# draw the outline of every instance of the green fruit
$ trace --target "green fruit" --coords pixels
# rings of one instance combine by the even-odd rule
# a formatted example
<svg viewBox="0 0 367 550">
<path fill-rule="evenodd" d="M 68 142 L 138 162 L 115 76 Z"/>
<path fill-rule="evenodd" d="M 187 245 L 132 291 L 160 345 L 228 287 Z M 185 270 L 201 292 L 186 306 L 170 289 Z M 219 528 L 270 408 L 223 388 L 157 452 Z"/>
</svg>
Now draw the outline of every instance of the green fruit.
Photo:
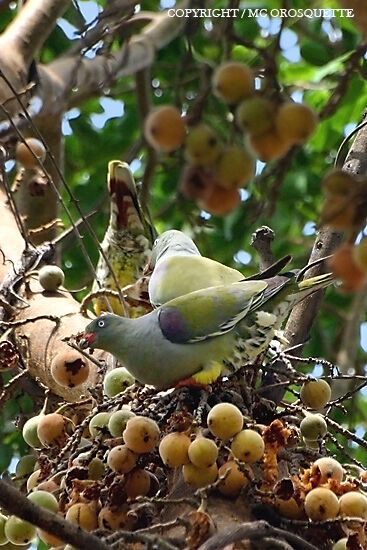
<svg viewBox="0 0 367 550">
<path fill-rule="evenodd" d="M 44 290 L 49 291 L 55 291 L 64 284 L 64 278 L 65 280 L 64 272 L 57 266 L 50 265 L 46 265 L 40 269 L 38 277 L 39 277 L 39 281 Z"/>
<path fill-rule="evenodd" d="M 190 129 L 186 140 L 185 149 L 186 157 L 191 164 L 202 166 L 212 164 L 218 159 L 221 151 L 221 147 L 218 136 L 212 128 L 204 124 L 199 125 Z"/>
<path fill-rule="evenodd" d="M 23 427 L 22 434 L 25 441 L 30 447 L 37 449 L 42 448 L 43 446 L 37 434 L 37 430 L 39 422 L 43 415 L 37 415 L 27 420 Z"/>
<path fill-rule="evenodd" d="M 28 477 L 27 482 L 26 489 L 27 487 L 27 492 L 29 492 L 33 490 L 38 484 L 41 471 L 40 469 L 37 469 Z"/>
<path fill-rule="evenodd" d="M 304 438 L 304 442 L 307 448 L 310 449 L 317 451 L 321 450 L 320 449 L 320 446 L 319 441 L 315 440 L 311 440 Z"/>
<path fill-rule="evenodd" d="M 36 528 L 32 524 L 21 519 L 13 515 L 8 518 L 5 524 L 5 528 L 4 529 L 6 538 L 12 543 L 16 545 L 24 545 L 28 543 L 35 537 L 36 533 Z"/>
<path fill-rule="evenodd" d="M 88 466 L 88 478 L 94 480 L 98 480 L 102 478 L 105 474 L 106 470 L 105 466 L 102 460 L 97 457 L 94 457 L 90 462 Z"/>
<path fill-rule="evenodd" d="M 226 189 L 236 189 L 246 185 L 254 175 L 255 164 L 252 156 L 243 149 L 236 146 L 232 146 L 225 149 L 217 164 L 217 173 L 218 185 Z"/>
<path fill-rule="evenodd" d="M 347 550 L 347 547 L 348 537 L 344 537 L 340 539 L 332 546 L 332 550 Z"/>
<path fill-rule="evenodd" d="M 108 423 L 112 413 L 104 412 L 100 412 L 95 415 L 89 422 L 89 431 L 92 437 L 96 437 L 98 435 L 102 433 L 107 435 L 108 429 Z"/>
<path fill-rule="evenodd" d="M 269 131 L 273 128 L 275 115 L 275 106 L 272 102 L 265 98 L 258 95 L 242 101 L 236 111 L 236 121 L 243 131 L 248 132 L 252 135 L 257 136 Z"/>
<path fill-rule="evenodd" d="M 307 416 L 301 421 L 300 428 L 301 433 L 304 438 L 308 440 L 316 441 L 323 438 L 327 432 L 327 426 L 326 422 L 323 417 L 319 414 L 307 414 Z"/>
<path fill-rule="evenodd" d="M 126 425 L 129 419 L 135 416 L 133 412 L 127 409 L 122 409 L 113 413 L 112 413 L 108 423 L 108 428 L 110 432 L 113 437 L 121 437 L 126 427 Z"/>
<path fill-rule="evenodd" d="M 30 455 L 25 455 L 20 458 L 16 466 L 16 468 L 15 473 L 17 478 L 20 478 L 28 476 L 34 471 L 34 467 L 37 461 L 37 456 L 33 455 L 28 454 Z"/>
<path fill-rule="evenodd" d="M 103 384 L 103 393 L 109 397 L 113 397 L 118 394 L 124 391 L 128 387 L 135 383 L 135 380 L 132 375 L 128 372 L 126 368 L 122 367 L 118 367 L 107 373 L 104 379 Z"/>
<path fill-rule="evenodd" d="M 27 498 L 37 505 L 50 511 L 56 513 L 59 507 L 58 502 L 56 498 L 52 493 L 42 490 L 37 490 L 29 494 Z"/>
<path fill-rule="evenodd" d="M 330 400 L 331 396 L 331 389 L 329 385 L 325 380 L 320 379 L 318 380 L 311 380 L 304 383 L 301 388 L 300 393 L 300 397 L 304 405 L 313 409 L 320 409 L 324 407 Z"/>
<path fill-rule="evenodd" d="M 8 542 L 8 539 L 6 535 L 5 534 L 5 524 L 7 520 L 7 516 L 4 515 L 0 513 L 0 547 Z"/>
</svg>

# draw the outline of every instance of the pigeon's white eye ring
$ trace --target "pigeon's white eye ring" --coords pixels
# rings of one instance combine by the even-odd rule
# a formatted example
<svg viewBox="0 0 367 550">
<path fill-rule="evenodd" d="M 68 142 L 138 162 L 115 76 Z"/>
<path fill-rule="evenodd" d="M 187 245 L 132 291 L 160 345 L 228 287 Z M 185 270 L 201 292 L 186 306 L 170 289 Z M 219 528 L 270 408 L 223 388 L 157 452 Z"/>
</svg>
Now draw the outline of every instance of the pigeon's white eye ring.
<svg viewBox="0 0 367 550">
<path fill-rule="evenodd" d="M 97 324 L 98 324 L 98 327 L 103 328 L 105 325 L 105 321 L 101 319 L 102 320 L 99 320 Z"/>
</svg>

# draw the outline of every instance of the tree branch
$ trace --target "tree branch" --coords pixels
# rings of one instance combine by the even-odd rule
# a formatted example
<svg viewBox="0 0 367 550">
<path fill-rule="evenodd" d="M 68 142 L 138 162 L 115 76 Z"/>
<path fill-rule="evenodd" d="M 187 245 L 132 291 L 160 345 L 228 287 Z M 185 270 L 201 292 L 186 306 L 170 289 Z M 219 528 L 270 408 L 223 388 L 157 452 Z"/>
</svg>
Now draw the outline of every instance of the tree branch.
<svg viewBox="0 0 367 550">
<path fill-rule="evenodd" d="M 0 217 L 1 221 L 0 228 L 0 250 L 2 254 L 0 257 L 0 282 L 4 279 L 5 276 L 13 266 L 12 262 L 15 258 L 19 258 L 25 246 L 25 243 L 20 234 L 17 227 L 14 216 L 12 214 L 7 204 L 6 194 L 0 185 Z"/>
<path fill-rule="evenodd" d="M 78 104 L 87 97 L 99 92 L 122 76 L 131 75 L 150 66 L 154 60 L 156 52 L 173 40 L 180 32 L 185 23 L 184 18 L 168 17 L 166 10 L 161 14 L 155 14 L 154 20 L 150 23 L 138 34 L 133 36 L 128 43 L 124 45 L 120 51 L 97 56 L 93 60 L 77 55 L 60 58 L 46 66 L 40 64 L 39 71 L 42 87 L 42 93 L 44 102 L 43 115 L 51 114 L 60 108 L 66 110 L 69 106 Z M 184 0 L 178 7 L 184 7 L 188 4 L 188 0 Z"/>
<path fill-rule="evenodd" d="M 317 292 L 300 302 L 293 310 L 288 320 L 285 330 L 285 336 L 291 347 L 298 344 L 304 344 L 309 338 L 310 332 L 323 298 L 325 290 L 322 290 Z M 343 167 L 343 170 L 354 175 L 365 175 L 367 172 L 367 126 L 364 126 L 358 133 L 348 155 Z M 334 232 L 326 227 L 322 227 L 317 236 L 310 257 L 309 264 L 333 253 L 341 243 L 344 234 Z M 314 276 L 321 273 L 322 269 L 319 265 L 311 268 L 307 275 L 309 277 Z"/>
<path fill-rule="evenodd" d="M 36 505 L 16 489 L 2 479 L 0 479 L 0 501 L 1 507 L 9 513 L 27 521 L 79 549 L 92 548 L 95 550 L 108 550 L 110 547 L 97 537 L 74 524 L 61 518 L 60 516 Z"/>
<path fill-rule="evenodd" d="M 22 57 L 25 66 L 27 67 L 33 58 L 38 49 L 42 46 L 54 28 L 56 22 L 66 9 L 71 0 L 26 0 L 18 14 L 2 35 L 0 39 L 0 52 L 5 47 L 10 56 L 13 52 Z"/>
<path fill-rule="evenodd" d="M 219 550 L 225 547 L 231 543 L 237 542 L 243 540 L 254 540 L 266 537 L 274 537 L 285 540 L 298 550 L 319 550 L 312 544 L 311 544 L 297 535 L 279 528 L 274 527 L 264 521 L 260 520 L 261 521 L 238 524 L 230 526 L 208 539 L 205 543 L 200 546 L 198 550 Z"/>
</svg>

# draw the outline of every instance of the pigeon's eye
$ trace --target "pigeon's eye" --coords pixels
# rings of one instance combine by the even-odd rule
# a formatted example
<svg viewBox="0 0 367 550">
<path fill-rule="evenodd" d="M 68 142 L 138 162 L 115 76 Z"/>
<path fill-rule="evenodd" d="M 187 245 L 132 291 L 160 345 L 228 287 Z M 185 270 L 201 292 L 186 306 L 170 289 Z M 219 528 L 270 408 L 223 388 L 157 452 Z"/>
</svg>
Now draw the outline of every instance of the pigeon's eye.
<svg viewBox="0 0 367 550">
<path fill-rule="evenodd" d="M 156 238 L 153 244 L 153 246 L 156 246 L 158 243 L 158 238 Z"/>
<path fill-rule="evenodd" d="M 105 321 L 103 320 L 99 320 L 97 324 L 98 324 L 98 327 L 103 328 L 105 325 Z"/>
</svg>

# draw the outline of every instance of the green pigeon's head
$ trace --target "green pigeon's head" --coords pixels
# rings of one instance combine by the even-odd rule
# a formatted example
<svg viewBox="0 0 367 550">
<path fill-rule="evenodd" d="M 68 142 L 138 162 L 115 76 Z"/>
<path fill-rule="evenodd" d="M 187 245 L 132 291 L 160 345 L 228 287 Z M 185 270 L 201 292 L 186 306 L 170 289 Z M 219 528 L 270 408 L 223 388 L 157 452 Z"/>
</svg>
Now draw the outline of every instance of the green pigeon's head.
<svg viewBox="0 0 367 550">
<path fill-rule="evenodd" d="M 201 255 L 193 240 L 182 232 L 177 230 L 168 230 L 163 233 L 155 240 L 152 251 L 152 254 L 149 266 L 152 270 L 159 260 L 164 257 L 182 255 Z"/>
<path fill-rule="evenodd" d="M 83 349 L 89 348 L 93 349 L 96 348 L 108 350 L 109 343 L 114 336 L 114 329 L 121 324 L 121 318 L 120 316 L 108 313 L 105 313 L 98 317 L 86 326 L 84 332 L 78 342 L 79 347 Z"/>
</svg>

